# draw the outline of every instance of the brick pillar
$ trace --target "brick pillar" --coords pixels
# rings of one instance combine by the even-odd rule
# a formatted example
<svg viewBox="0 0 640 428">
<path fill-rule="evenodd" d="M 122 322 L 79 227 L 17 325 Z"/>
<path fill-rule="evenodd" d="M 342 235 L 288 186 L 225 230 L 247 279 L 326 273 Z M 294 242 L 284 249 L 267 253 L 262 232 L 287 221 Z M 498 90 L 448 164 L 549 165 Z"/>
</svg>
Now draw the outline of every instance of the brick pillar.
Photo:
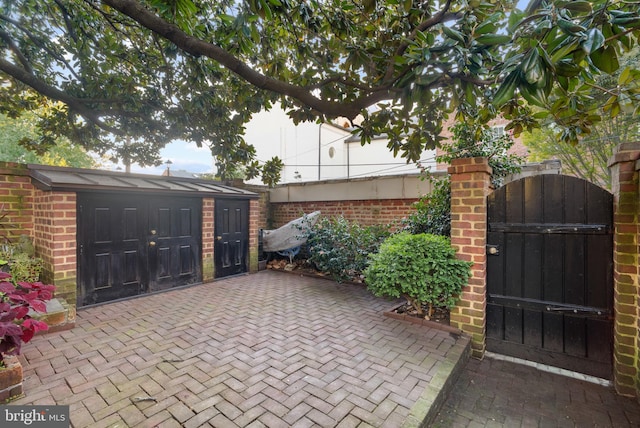
<svg viewBox="0 0 640 428">
<path fill-rule="evenodd" d="M 203 198 L 202 209 L 202 277 L 203 282 L 209 282 L 213 280 L 215 276 L 214 255 L 214 214 L 215 200 L 212 198 Z"/>
<path fill-rule="evenodd" d="M 249 255 L 248 268 L 249 272 L 254 273 L 258 271 L 259 230 L 260 216 L 260 199 L 251 199 L 249 202 Z"/>
<path fill-rule="evenodd" d="M 38 256 L 44 260 L 44 267 L 42 275 L 43 280 L 56 286 L 55 296 L 63 298 L 75 309 L 77 291 L 77 260 L 76 249 L 77 245 L 76 192 L 51 192 L 38 190 L 35 195 L 34 202 L 34 242 Z"/>
<path fill-rule="evenodd" d="M 28 171 L 25 165 L 13 163 L 0 162 L 0 216 L 2 216 L 2 222 L 0 225 L 0 245 L 5 238 L 15 241 L 22 235 L 26 235 L 33 239 L 33 200 L 34 188 L 31 182 Z"/>
<path fill-rule="evenodd" d="M 471 335 L 472 339 L 472 355 L 477 358 L 483 358 L 486 344 L 486 248 L 487 218 L 487 197 L 490 192 L 490 183 L 491 169 L 486 158 L 463 158 L 453 160 L 448 170 L 451 177 L 451 244 L 456 249 L 458 258 L 473 262 L 472 271 L 468 285 L 463 289 L 460 300 L 455 308 L 451 310 L 451 319 L 450 324 Z"/>
<path fill-rule="evenodd" d="M 626 143 L 619 146 L 609 163 L 612 179 L 612 189 L 614 196 L 614 352 L 614 383 L 618 394 L 640 397 L 640 359 L 639 355 L 640 333 L 639 279 L 638 274 L 639 259 L 638 236 L 640 231 L 638 220 L 640 205 L 638 201 L 639 191 L 637 161 L 640 157 L 640 143 Z"/>
</svg>

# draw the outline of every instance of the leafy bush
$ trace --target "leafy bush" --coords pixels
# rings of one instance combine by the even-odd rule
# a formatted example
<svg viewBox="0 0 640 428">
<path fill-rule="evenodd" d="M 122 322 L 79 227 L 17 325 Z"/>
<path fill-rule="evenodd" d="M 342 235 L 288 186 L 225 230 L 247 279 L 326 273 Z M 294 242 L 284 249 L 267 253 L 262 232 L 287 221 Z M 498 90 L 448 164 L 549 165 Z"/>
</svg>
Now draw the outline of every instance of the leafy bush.
<svg viewBox="0 0 640 428">
<path fill-rule="evenodd" d="M 361 275 L 368 262 L 368 255 L 377 251 L 382 241 L 389 236 L 388 227 L 379 225 L 371 226 L 361 226 L 354 222 L 349 222 L 343 216 L 332 218 L 322 217 L 312 229 L 308 238 L 307 244 L 309 255 L 308 261 L 315 265 L 316 269 L 324 273 L 328 273 L 332 278 L 339 282 L 345 281 Z"/>
<path fill-rule="evenodd" d="M 450 236 L 451 224 L 450 212 L 451 208 L 451 201 L 450 180 L 448 176 L 440 179 L 429 176 L 428 179 L 433 183 L 433 190 L 414 204 L 415 211 L 403 220 L 403 230 L 407 231 L 412 234 L 418 234 L 423 233 L 446 236 Z"/>
<path fill-rule="evenodd" d="M 453 159 L 473 157 L 487 157 L 492 171 L 491 182 L 493 187 L 497 188 L 503 185 L 505 177 L 521 170 L 520 165 L 525 162 L 524 158 L 507 152 L 515 143 L 509 134 L 496 136 L 490 128 L 475 124 L 458 123 L 450 128 L 453 142 L 441 147 L 445 152 L 436 158 L 437 162 L 450 163 Z M 451 200 L 450 177 L 438 178 L 427 173 L 426 178 L 432 182 L 433 188 L 431 193 L 422 197 L 414 206 L 416 211 L 403 221 L 404 230 L 414 234 L 423 233 L 450 236 L 451 226 L 451 217 L 450 212 Z"/>
<path fill-rule="evenodd" d="M 406 232 L 402 232 L 391 236 L 381 244 L 379 252 L 370 256 L 370 263 L 364 272 L 366 285 L 375 295 L 397 298 L 403 296 L 419 314 L 423 315 L 422 304 L 428 304 L 429 310 L 427 316 L 431 317 L 434 307 L 453 308 L 462 289 L 469 277 L 472 263 L 456 259 L 454 250 L 451 246 L 448 238 L 429 234 L 421 234 L 413 235 Z"/>
<path fill-rule="evenodd" d="M 42 259 L 35 257 L 35 251 L 32 242 L 28 236 L 22 235 L 16 243 L 11 244 L 7 244 L 0 246 L 0 269 L 10 273 L 15 281 L 23 281 L 34 282 L 38 281 L 43 268 L 43 263 Z"/>
<path fill-rule="evenodd" d="M 36 332 L 48 329 L 47 323 L 30 318 L 29 311 L 46 312 L 46 302 L 53 297 L 54 285 L 45 285 L 39 282 L 16 281 L 11 274 L 0 271 L 0 364 L 3 360 L 3 355 L 19 355 L 22 344 L 30 341 Z"/>
<path fill-rule="evenodd" d="M 521 171 L 521 165 L 527 160 L 517 155 L 508 153 L 509 149 L 514 145 L 514 141 L 510 134 L 496 135 L 493 130 L 486 125 L 463 123 L 457 123 L 450 128 L 452 135 L 452 143 L 441 147 L 445 152 L 436 158 L 437 162 L 449 163 L 454 159 L 476 157 L 486 157 L 492 170 L 491 183 L 496 189 L 504 184 L 504 178 L 509 175 Z"/>
</svg>

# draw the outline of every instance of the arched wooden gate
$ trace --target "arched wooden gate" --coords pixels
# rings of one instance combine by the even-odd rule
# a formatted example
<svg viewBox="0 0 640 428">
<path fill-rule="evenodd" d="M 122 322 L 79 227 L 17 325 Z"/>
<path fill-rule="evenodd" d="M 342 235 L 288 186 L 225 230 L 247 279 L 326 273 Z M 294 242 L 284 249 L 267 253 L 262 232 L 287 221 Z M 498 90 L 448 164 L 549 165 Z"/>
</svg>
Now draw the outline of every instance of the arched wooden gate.
<svg viewBox="0 0 640 428">
<path fill-rule="evenodd" d="M 510 183 L 491 194 L 488 201 L 487 268 L 487 350 L 609 379 L 612 375 L 613 295 L 612 195 L 598 186 L 574 177 L 558 175 L 541 175 L 526 178 Z"/>
</svg>

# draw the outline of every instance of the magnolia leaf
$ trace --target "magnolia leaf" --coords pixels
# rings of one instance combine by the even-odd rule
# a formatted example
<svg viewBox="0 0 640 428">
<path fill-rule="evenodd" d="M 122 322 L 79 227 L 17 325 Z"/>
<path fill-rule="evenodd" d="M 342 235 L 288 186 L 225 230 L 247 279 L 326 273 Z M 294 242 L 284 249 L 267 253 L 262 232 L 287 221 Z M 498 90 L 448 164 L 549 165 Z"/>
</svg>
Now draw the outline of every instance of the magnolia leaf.
<svg viewBox="0 0 640 428">
<path fill-rule="evenodd" d="M 588 55 L 595 51 L 599 49 L 603 46 L 605 42 L 605 38 L 601 31 L 597 28 L 592 28 L 587 32 L 587 36 L 582 44 L 582 48 L 584 52 Z"/>
<path fill-rule="evenodd" d="M 513 99 L 514 94 L 517 87 L 519 72 L 516 70 L 510 73 L 499 88 L 495 94 L 493 98 L 492 103 L 495 107 L 499 107 L 512 99 Z"/>
<path fill-rule="evenodd" d="M 607 46 L 599 49 L 591 53 L 590 57 L 594 65 L 599 69 L 606 73 L 610 74 L 614 72 L 619 69 L 619 64 L 616 52 L 614 46 Z"/>
<path fill-rule="evenodd" d="M 491 46 L 496 45 L 500 45 L 505 44 L 511 42 L 512 37 L 507 35 L 491 34 L 485 34 L 487 35 L 482 35 L 475 39 L 480 44 Z"/>
</svg>

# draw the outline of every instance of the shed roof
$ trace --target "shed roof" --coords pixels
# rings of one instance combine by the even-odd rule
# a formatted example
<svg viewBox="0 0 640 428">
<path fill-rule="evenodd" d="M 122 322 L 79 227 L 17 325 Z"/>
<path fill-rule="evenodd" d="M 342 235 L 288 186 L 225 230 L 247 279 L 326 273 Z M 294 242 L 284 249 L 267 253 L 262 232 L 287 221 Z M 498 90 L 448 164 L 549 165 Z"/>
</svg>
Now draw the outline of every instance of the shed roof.
<svg viewBox="0 0 640 428">
<path fill-rule="evenodd" d="M 158 176 L 142 174 L 133 174 L 109 171 L 72 168 L 58 167 L 31 164 L 27 166 L 34 185 L 42 190 L 75 191 L 134 192 L 157 193 L 190 196 L 211 196 L 241 198 L 258 198 L 257 194 L 250 191 L 225 185 L 218 181 L 206 180 L 190 178 Z"/>
</svg>

